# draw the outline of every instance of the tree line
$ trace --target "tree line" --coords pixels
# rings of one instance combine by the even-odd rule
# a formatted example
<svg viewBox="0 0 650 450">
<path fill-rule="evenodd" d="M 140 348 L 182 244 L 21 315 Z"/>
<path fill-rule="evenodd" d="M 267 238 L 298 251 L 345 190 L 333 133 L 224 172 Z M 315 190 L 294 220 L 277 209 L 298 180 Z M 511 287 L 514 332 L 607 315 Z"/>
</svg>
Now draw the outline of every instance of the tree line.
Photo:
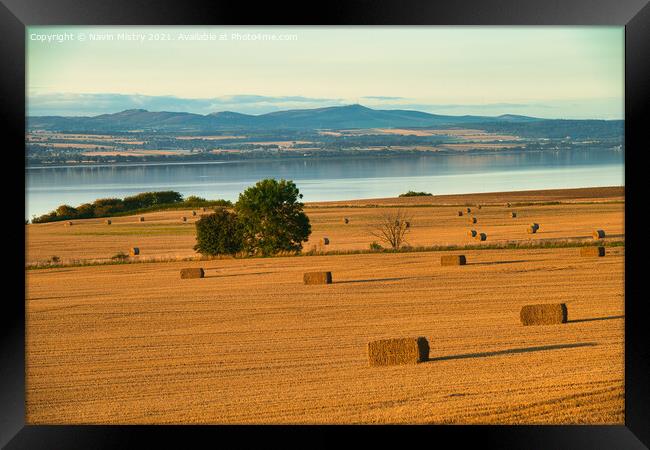
<svg viewBox="0 0 650 450">
<path fill-rule="evenodd" d="M 141 211 L 163 208 L 173 206 L 177 207 L 226 206 L 231 205 L 231 202 L 224 200 L 217 200 L 211 201 L 195 196 L 190 196 L 185 200 L 180 193 L 173 191 L 161 191 L 157 192 L 147 192 L 122 198 L 110 198 L 98 199 L 91 203 L 85 203 L 76 207 L 65 204 L 46 214 L 32 217 L 32 223 L 41 223 L 77 219 L 108 217 Z"/>
</svg>

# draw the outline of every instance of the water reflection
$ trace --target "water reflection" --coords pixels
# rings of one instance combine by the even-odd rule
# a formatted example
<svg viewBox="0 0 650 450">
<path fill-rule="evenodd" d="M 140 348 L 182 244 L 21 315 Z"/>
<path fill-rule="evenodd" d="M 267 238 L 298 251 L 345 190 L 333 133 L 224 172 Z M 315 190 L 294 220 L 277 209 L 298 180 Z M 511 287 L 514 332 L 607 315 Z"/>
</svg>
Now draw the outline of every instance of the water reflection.
<svg viewBox="0 0 650 450">
<path fill-rule="evenodd" d="M 26 216 L 43 214 L 63 203 L 75 205 L 102 197 L 121 197 L 144 191 L 173 189 L 187 195 L 193 194 L 211 198 L 223 198 L 234 200 L 242 190 L 260 179 L 269 177 L 294 179 L 304 195 L 304 201 L 330 200 L 395 196 L 410 189 L 427 191 L 437 194 L 616 185 L 624 185 L 623 152 L 595 150 L 561 152 L 468 154 L 327 159 L 304 159 L 221 163 L 70 167 L 27 169 Z"/>
</svg>

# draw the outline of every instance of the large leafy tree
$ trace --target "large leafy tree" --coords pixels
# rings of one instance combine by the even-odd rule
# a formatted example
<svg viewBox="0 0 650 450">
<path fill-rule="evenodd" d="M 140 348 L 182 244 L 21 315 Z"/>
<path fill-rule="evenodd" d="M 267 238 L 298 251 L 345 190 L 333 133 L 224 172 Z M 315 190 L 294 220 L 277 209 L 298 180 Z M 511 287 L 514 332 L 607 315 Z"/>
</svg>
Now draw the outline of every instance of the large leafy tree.
<svg viewBox="0 0 650 450">
<path fill-rule="evenodd" d="M 215 213 L 201 217 L 196 223 L 197 238 L 197 243 L 194 248 L 198 252 L 205 255 L 235 254 L 241 251 L 242 247 L 242 228 L 237 218 L 236 214 L 224 208 L 218 208 Z"/>
<path fill-rule="evenodd" d="M 303 209 L 302 196 L 293 181 L 287 180 L 264 179 L 260 181 L 240 194 L 235 209 L 242 227 L 243 249 L 250 254 L 272 255 L 281 251 L 301 251 L 302 243 L 307 240 L 311 232 L 311 226 L 308 218 Z"/>
</svg>

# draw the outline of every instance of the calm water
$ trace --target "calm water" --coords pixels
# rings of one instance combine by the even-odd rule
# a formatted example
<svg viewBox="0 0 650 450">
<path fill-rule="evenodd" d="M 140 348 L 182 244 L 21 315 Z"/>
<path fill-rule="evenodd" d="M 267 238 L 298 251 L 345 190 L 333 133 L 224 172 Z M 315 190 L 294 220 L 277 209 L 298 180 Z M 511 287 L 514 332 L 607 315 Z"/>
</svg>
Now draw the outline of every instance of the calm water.
<svg viewBox="0 0 650 450">
<path fill-rule="evenodd" d="M 254 162 L 76 167 L 58 168 L 26 168 L 26 218 L 46 213 L 62 204 L 78 205 L 99 198 L 122 197 L 146 191 L 174 190 L 186 195 L 197 195 L 211 199 L 220 198 L 235 200 L 241 191 L 261 179 L 271 177 L 294 180 L 307 201 L 392 197 L 409 190 L 424 191 L 440 194 L 624 185 L 624 153 L 606 150 L 591 151 L 581 150 L 558 153 L 456 155 L 431 155 L 416 157 L 369 158 L 347 159 L 308 159 Z"/>
</svg>

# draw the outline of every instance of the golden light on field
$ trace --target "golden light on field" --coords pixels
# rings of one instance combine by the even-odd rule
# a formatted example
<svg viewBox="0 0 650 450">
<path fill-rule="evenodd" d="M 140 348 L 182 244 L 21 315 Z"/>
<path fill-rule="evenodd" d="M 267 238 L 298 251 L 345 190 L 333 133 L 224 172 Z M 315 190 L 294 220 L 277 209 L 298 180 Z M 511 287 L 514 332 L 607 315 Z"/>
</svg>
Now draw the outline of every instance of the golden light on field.
<svg viewBox="0 0 650 450">
<path fill-rule="evenodd" d="M 583 257 L 577 248 L 465 250 L 458 252 L 329 255 L 127 264 L 28 270 L 26 292 L 26 418 L 28 423 L 594 423 L 624 423 L 624 246 L 608 247 L 605 257 Z M 606 230 L 605 242 L 624 239 L 624 213 L 619 191 L 586 199 L 584 191 L 575 191 L 562 200 L 582 203 L 522 206 L 517 193 L 492 197 L 466 196 L 449 206 L 410 207 L 413 244 L 447 243 L 476 244 L 467 234 L 471 225 L 453 214 L 462 205 L 484 205 L 476 214 L 491 243 L 500 240 L 589 239 L 594 228 Z M 142 224 L 136 216 L 114 218 L 109 228 L 100 219 L 75 221 L 73 228 L 59 223 L 27 226 L 28 262 L 58 255 L 62 258 L 102 258 L 137 245 L 142 256 L 193 255 L 195 217 L 179 224 L 180 211 L 150 213 Z M 329 250 L 368 249 L 367 228 L 381 211 L 376 208 L 311 208 L 307 208 L 313 227 L 312 241 L 330 237 Z M 367 343 L 384 339 L 421 336 L 429 342 L 429 359 L 414 365 L 369 367 Z M 523 305 L 566 304 L 569 320 L 556 325 L 522 326 L 519 316 Z M 305 272 L 331 272 L 332 284 L 302 284 Z M 442 255 L 464 254 L 466 265 L 441 266 Z M 180 279 L 179 272 L 188 268 L 204 268 L 204 278 Z M 518 218 L 507 218 L 506 200 L 517 206 Z M 533 221 L 543 225 L 535 235 L 524 231 Z M 405 202 L 443 202 L 451 199 L 404 199 Z"/>
</svg>

